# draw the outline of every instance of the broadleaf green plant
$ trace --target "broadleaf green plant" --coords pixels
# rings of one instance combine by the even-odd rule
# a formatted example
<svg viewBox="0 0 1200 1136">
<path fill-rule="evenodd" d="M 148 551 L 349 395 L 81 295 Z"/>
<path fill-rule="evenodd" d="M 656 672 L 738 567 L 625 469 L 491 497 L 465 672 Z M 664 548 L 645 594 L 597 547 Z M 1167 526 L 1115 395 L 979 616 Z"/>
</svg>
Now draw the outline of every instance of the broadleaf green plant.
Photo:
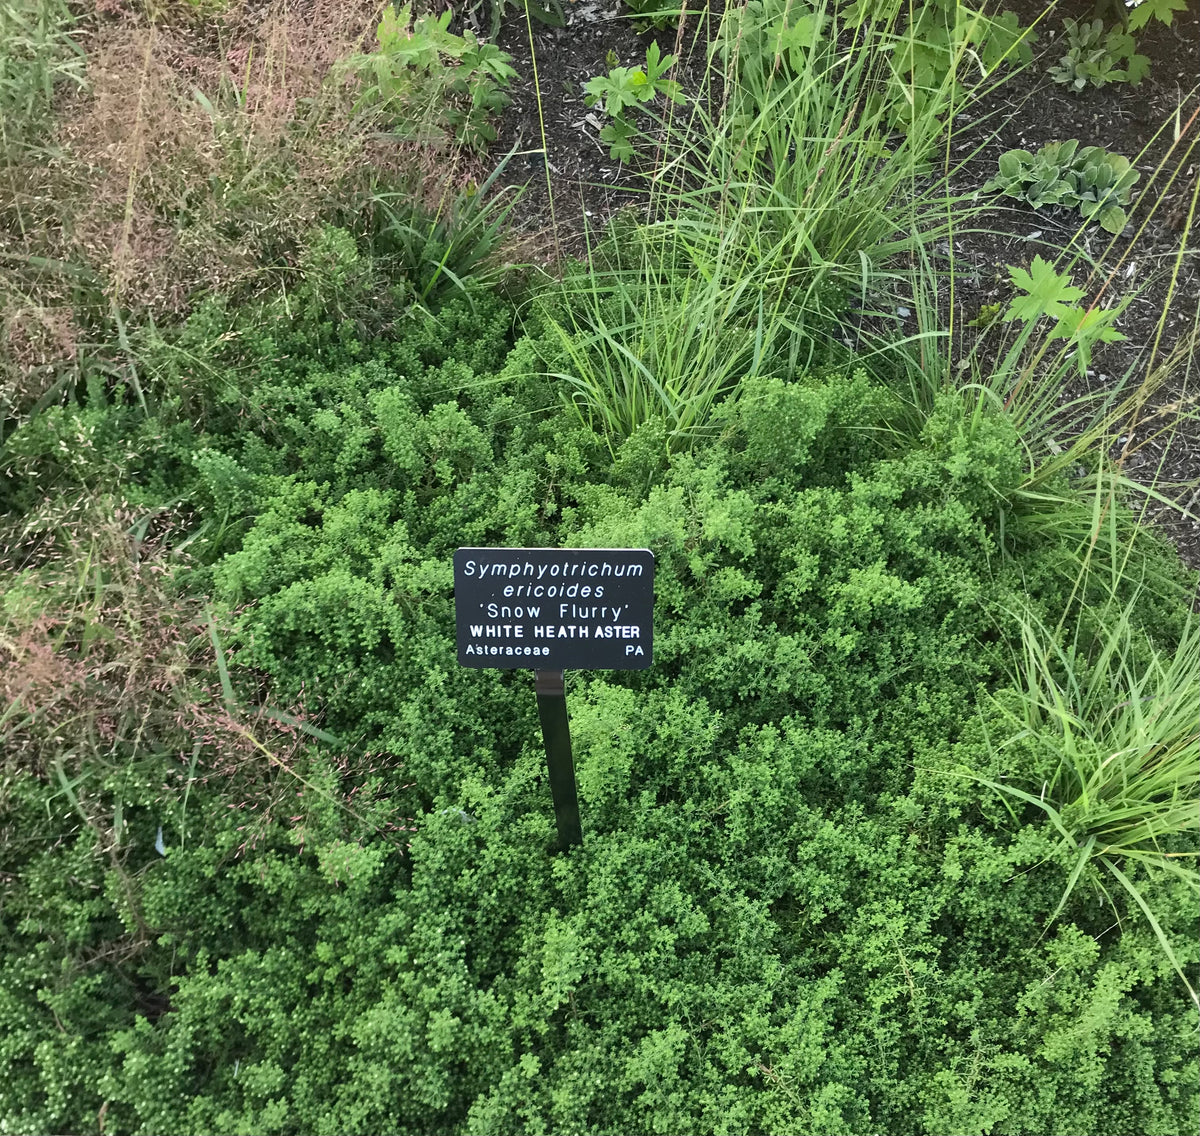
<svg viewBox="0 0 1200 1136">
<path fill-rule="evenodd" d="M 1146 26 L 1152 18 L 1167 26 L 1172 26 L 1174 12 L 1187 12 L 1187 0 L 1133 0 L 1134 3 L 1125 5 L 1133 9 L 1128 15 L 1128 27 L 1132 30 L 1138 30 Z"/>
<path fill-rule="evenodd" d="M 1084 374 L 1091 361 L 1091 351 L 1096 343 L 1121 341 L 1127 337 L 1114 329 L 1113 324 L 1123 309 L 1081 308 L 1076 302 L 1084 298 L 1083 290 L 1073 285 L 1069 273 L 1059 273 L 1054 265 L 1039 256 L 1035 256 L 1029 270 L 1009 265 L 1009 272 L 1014 287 L 1024 294 L 1014 297 L 1003 317 L 1004 322 L 1018 321 L 1029 326 L 1045 316 L 1057 321 L 1046 337 L 1046 343 L 1055 339 L 1066 339 L 1074 354 L 1080 375 Z"/>
<path fill-rule="evenodd" d="M 1007 321 L 1018 319 L 1026 321 L 1047 315 L 1060 320 L 1068 314 L 1068 305 L 1083 298 L 1084 292 L 1070 283 L 1070 277 L 1055 270 L 1054 266 L 1039 256 L 1035 256 L 1030 272 L 1010 266 L 1009 271 L 1015 286 L 1027 294 L 1013 300 L 1003 319 Z"/>
<path fill-rule="evenodd" d="M 478 41 L 468 28 L 460 37 L 448 29 L 453 13 L 449 8 L 439 16 L 425 15 L 412 19 L 410 3 L 397 13 L 390 3 L 383 11 L 378 29 L 378 50 L 353 56 L 341 64 L 343 72 L 357 76 L 363 85 L 358 107 L 383 115 L 399 138 L 422 140 L 452 139 L 480 152 L 497 137 L 491 119 L 511 101 L 504 90 L 516 76 L 510 56 L 491 43 Z"/>
<path fill-rule="evenodd" d="M 1034 210 L 1050 204 L 1077 209 L 1085 219 L 1093 219 L 1108 232 L 1118 235 L 1125 227 L 1128 218 L 1123 207 L 1129 203 L 1140 174 L 1125 157 L 1096 146 L 1079 148 L 1076 140 L 1048 143 L 1035 154 L 1023 149 L 1006 150 L 998 159 L 999 173 L 980 188 L 982 193 L 998 191 L 1029 204 Z"/>
<path fill-rule="evenodd" d="M 592 77 L 584 86 L 587 107 L 598 106 L 611 120 L 600 130 L 600 139 L 610 145 L 610 156 L 623 162 L 632 160 L 635 153 L 632 140 L 640 131 L 625 112 L 649 105 L 660 95 L 676 103 L 683 103 L 685 99 L 677 82 L 664 77 L 676 60 L 673 55 L 662 56 L 658 44 L 653 41 L 647 48 L 644 68 L 612 67 L 607 75 Z"/>
<path fill-rule="evenodd" d="M 1135 40 L 1128 33 L 1114 29 L 1106 31 L 1100 19 L 1081 23 L 1068 17 L 1064 22 L 1068 48 L 1057 65 L 1050 69 L 1049 75 L 1057 83 L 1081 92 L 1088 84 L 1098 88 L 1112 82 L 1127 82 L 1136 87 L 1148 72 L 1150 64 L 1148 57 L 1137 54 Z M 1118 66 L 1123 59 L 1124 66 Z"/>
<path fill-rule="evenodd" d="M 1104 151 L 1101 147 L 1087 147 L 1078 154 L 1067 176 L 1081 215 L 1086 219 L 1094 218 L 1107 231 L 1114 234 L 1120 233 L 1126 225 L 1126 215 L 1123 206 L 1129 203 L 1132 195 L 1132 188 L 1141 175 L 1123 155 Z"/>
</svg>

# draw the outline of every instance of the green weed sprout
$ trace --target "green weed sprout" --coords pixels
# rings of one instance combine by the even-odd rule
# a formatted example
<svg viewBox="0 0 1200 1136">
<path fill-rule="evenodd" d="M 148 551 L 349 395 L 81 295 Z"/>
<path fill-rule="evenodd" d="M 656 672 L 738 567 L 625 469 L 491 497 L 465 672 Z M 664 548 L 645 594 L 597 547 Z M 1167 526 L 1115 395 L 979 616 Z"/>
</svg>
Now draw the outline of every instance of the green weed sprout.
<svg viewBox="0 0 1200 1136">
<path fill-rule="evenodd" d="M 1054 266 L 1039 256 L 1035 256 L 1029 271 L 1009 265 L 1009 270 L 1014 286 L 1023 294 L 1014 298 L 1003 318 L 1005 322 L 1018 321 L 1028 325 L 1046 315 L 1057 321 L 1047 339 L 1066 339 L 1074 352 L 1080 376 L 1084 375 L 1091 362 L 1091 351 L 1096 343 L 1121 341 L 1128 338 L 1114 329 L 1113 324 L 1122 309 L 1081 308 L 1076 302 L 1084 298 L 1084 292 L 1072 284 L 1068 273 L 1059 273 Z"/>
<path fill-rule="evenodd" d="M 645 106 L 661 95 L 675 103 L 685 102 L 677 82 L 664 77 L 675 61 L 674 55 L 661 56 L 657 43 L 651 43 L 647 49 L 644 69 L 612 66 L 607 76 L 595 76 L 585 84 L 585 102 L 588 107 L 599 106 L 611 119 L 600 131 L 600 139 L 610 145 L 610 156 L 623 162 L 630 161 L 634 155 L 632 140 L 638 132 L 637 126 L 626 116 L 626 112 Z"/>
</svg>

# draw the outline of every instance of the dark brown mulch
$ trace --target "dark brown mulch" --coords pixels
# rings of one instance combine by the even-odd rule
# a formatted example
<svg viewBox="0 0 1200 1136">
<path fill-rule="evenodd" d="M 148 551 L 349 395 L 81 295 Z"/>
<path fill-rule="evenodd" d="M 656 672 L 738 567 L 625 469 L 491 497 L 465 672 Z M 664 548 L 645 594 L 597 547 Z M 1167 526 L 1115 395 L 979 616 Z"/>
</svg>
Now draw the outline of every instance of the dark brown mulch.
<svg viewBox="0 0 1200 1136">
<path fill-rule="evenodd" d="M 1200 152 L 1180 161 L 1199 133 L 1200 1 L 1190 0 L 1187 12 L 1177 13 L 1170 28 L 1153 20 L 1138 36 L 1139 51 L 1151 58 L 1151 74 L 1136 88 L 1117 83 L 1076 93 L 1051 82 L 1045 71 L 1065 53 L 1062 19 L 1043 20 L 1033 66 L 1013 75 L 972 109 L 961 143 L 966 151 L 989 138 L 979 155 L 966 164 L 954 187 L 965 193 L 994 175 L 999 154 L 1015 146 L 1032 151 L 1051 141 L 1077 139 L 1081 146 L 1097 145 L 1130 158 L 1141 173 L 1125 233 L 1115 239 L 1097 227 L 1088 227 L 1074 247 L 1084 254 L 1073 280 L 1107 308 L 1131 298 L 1116 326 L 1128 339 L 1096 350 L 1087 377 L 1064 392 L 1065 400 L 1089 391 L 1108 391 L 1125 375 L 1135 384 L 1195 330 L 1200 299 L 1200 253 L 1194 228 L 1172 286 L 1186 215 L 1200 170 Z M 1007 265 L 1027 267 L 1036 254 L 1051 260 L 1070 247 L 1080 227 L 1079 215 L 1062 208 L 1035 210 L 1014 204 L 989 211 L 984 221 L 990 232 L 963 235 L 957 242 L 957 320 L 963 329 L 985 303 L 1006 303 L 1011 295 Z M 1123 468 L 1134 480 L 1157 477 L 1164 485 L 1194 483 L 1170 494 L 1186 511 L 1200 514 L 1200 432 L 1196 418 L 1200 360 L 1193 355 L 1172 368 L 1172 379 L 1155 394 L 1113 457 L 1127 450 Z M 1200 522 L 1161 507 L 1150 510 L 1191 567 L 1200 569 Z M 1187 412 L 1170 438 L 1155 437 L 1168 415 L 1156 413 L 1177 403 Z M 1035 0 L 1008 0 L 1023 22 L 1033 22 L 1043 8 Z M 1064 16 L 1089 12 L 1090 4 L 1060 5 Z M 1176 143 L 1174 124 L 1188 128 Z"/>
<path fill-rule="evenodd" d="M 676 51 L 676 31 L 638 34 L 622 0 L 565 0 L 566 27 L 552 28 L 532 22 L 532 37 L 522 14 L 505 22 L 497 44 L 512 56 L 522 81 L 512 89 L 512 104 L 504 113 L 498 152 L 517 144 L 520 150 L 507 174 L 510 183 L 529 183 L 514 218 L 517 228 L 546 234 L 558 254 L 579 254 L 585 246 L 585 231 L 597 232 L 621 207 L 636 204 L 645 192 L 645 181 L 635 170 L 610 157 L 610 147 L 598 138 L 604 119 L 585 104 L 584 85 L 590 78 L 607 74 L 613 63 L 631 68 L 644 64 L 647 46 L 656 39 L 664 53 L 678 54 L 682 61 L 671 74 L 692 91 L 700 87 L 704 64 L 703 42 L 691 49 L 700 21 L 692 21 Z M 543 132 L 549 184 L 542 160 Z"/>
<path fill-rule="evenodd" d="M 955 243 L 957 325 L 967 337 L 980 334 L 967 326 L 987 303 L 1006 304 L 1012 293 L 1008 265 L 1027 267 L 1037 253 L 1052 260 L 1070 246 L 1081 255 L 1073 279 L 1107 307 L 1134 293 L 1117 326 L 1128 340 L 1096 350 L 1089 373 L 1064 399 L 1145 374 L 1162 315 L 1200 156 L 1183 163 L 1173 184 L 1151 176 L 1173 145 L 1173 123 L 1189 127 L 1171 152 L 1174 165 L 1198 132 L 1196 85 L 1200 82 L 1200 0 L 1192 0 L 1169 28 L 1154 21 L 1139 35 L 1139 50 L 1152 60 L 1151 75 L 1137 88 L 1115 83 L 1076 94 L 1054 84 L 1045 72 L 1064 52 L 1062 16 L 1090 16 L 1091 0 L 1063 1 L 1055 15 L 1041 21 L 1033 65 L 1009 76 L 956 121 L 958 157 L 964 159 L 979 147 L 951 182 L 955 192 L 972 192 L 994 175 L 999 154 L 1012 147 L 1035 150 L 1047 142 L 1072 138 L 1128 156 L 1142 173 L 1128 229 L 1118 241 L 1094 226 L 1077 236 L 1080 218 L 1066 210 L 1000 206 L 986 212 L 982 231 L 958 234 Z M 652 36 L 635 32 L 622 0 L 578 0 L 566 3 L 567 26 L 555 30 L 533 22 L 531 36 L 522 13 L 506 22 L 498 41 L 522 76 L 501 124 L 500 152 L 516 144 L 519 152 L 506 172 L 508 182 L 529 184 L 515 217 L 519 229 L 542 234 L 547 253 L 580 253 L 588 229 L 595 233 L 618 208 L 638 202 L 644 183 L 635 170 L 614 161 L 598 136 L 601 118 L 584 105 L 583 83 L 608 69 L 610 51 L 624 66 L 638 65 Z M 1144 409 L 1123 465 L 1134 478 L 1156 474 L 1166 484 L 1200 479 L 1200 437 L 1195 418 L 1185 419 L 1169 440 L 1152 436 L 1165 417 L 1153 417 L 1159 408 L 1178 402 L 1195 411 L 1197 359 L 1174 368 L 1174 378 Z M 1194 328 L 1200 297 L 1200 256 L 1194 242 L 1182 259 L 1154 361 L 1158 362 Z M 707 31 L 716 17 L 690 20 L 684 30 L 653 33 L 664 51 L 679 51 L 682 65 L 674 74 L 688 91 L 700 89 Z M 1200 522 L 1159 510 L 1160 520 L 1190 566 L 1200 567 Z M 1036 20 L 1044 8 L 1037 0 L 1007 0 L 1025 24 Z M 1200 491 L 1193 486 L 1175 495 L 1184 507 L 1200 513 Z M 956 356 L 970 345 L 964 337 L 952 349 Z M 542 160 L 543 131 L 550 190 Z"/>
</svg>

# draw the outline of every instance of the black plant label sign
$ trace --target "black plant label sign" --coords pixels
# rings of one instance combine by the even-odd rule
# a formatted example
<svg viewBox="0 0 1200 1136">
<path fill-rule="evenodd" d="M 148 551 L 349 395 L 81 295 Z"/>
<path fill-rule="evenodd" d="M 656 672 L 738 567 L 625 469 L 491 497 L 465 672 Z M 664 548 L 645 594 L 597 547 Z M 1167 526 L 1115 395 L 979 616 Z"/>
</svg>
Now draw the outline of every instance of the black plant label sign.
<svg viewBox="0 0 1200 1136">
<path fill-rule="evenodd" d="M 587 669 L 643 669 L 651 666 L 654 557 L 647 549 L 547 549 L 459 548 L 454 555 L 455 600 L 458 660 L 462 666 L 480 668 L 529 668 L 548 671 Z"/>
</svg>

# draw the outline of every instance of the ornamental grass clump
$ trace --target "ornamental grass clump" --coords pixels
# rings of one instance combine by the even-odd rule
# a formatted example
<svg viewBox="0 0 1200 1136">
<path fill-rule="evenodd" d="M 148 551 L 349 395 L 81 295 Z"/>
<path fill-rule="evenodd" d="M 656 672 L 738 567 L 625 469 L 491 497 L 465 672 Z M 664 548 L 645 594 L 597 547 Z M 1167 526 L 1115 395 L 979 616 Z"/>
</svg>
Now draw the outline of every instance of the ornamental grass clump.
<svg viewBox="0 0 1200 1136">
<path fill-rule="evenodd" d="M 936 81 L 902 83 L 886 63 L 900 16 L 849 22 L 832 3 L 756 4 L 728 11 L 709 51 L 708 91 L 685 111 L 670 102 L 655 120 L 654 166 L 648 177 L 646 212 L 591 248 L 585 269 L 567 274 L 561 295 L 542 307 L 541 313 L 563 350 L 547 367 L 569 407 L 616 445 L 652 417 L 665 423 L 671 449 L 686 448 L 711 435 L 711 413 L 748 378 L 794 375 L 846 341 L 849 297 L 890 292 L 918 251 L 944 234 L 951 199 L 945 174 L 930 179 L 927 160 L 944 136 L 946 116 L 967 98 L 959 81 L 967 41 L 960 42 Z M 906 103 L 902 136 L 892 129 L 899 100 Z M 981 207 L 954 200 L 959 217 Z M 896 97 L 880 101 L 883 88 Z"/>
<path fill-rule="evenodd" d="M 1064 647 L 1059 629 L 1048 628 L 1031 610 L 1015 614 L 1021 644 L 1013 676 L 1021 697 L 1005 710 L 1014 732 L 996 745 L 999 751 L 1026 741 L 1044 762 L 1042 784 L 1025 787 L 986 778 L 977 779 L 1011 800 L 1033 806 L 1049 819 L 1072 863 L 1065 890 L 1050 920 L 1057 919 L 1086 870 L 1110 902 L 1105 880 L 1119 884 L 1148 921 L 1169 960 L 1195 999 L 1194 991 L 1148 898 L 1141 877 L 1170 872 L 1200 893 L 1200 875 L 1191 864 L 1197 855 L 1197 800 L 1200 795 L 1200 622 L 1192 618 L 1174 649 L 1156 647 L 1133 630 L 1131 606 L 1099 614 L 1100 634 L 1089 642 L 1077 634 Z"/>
</svg>

